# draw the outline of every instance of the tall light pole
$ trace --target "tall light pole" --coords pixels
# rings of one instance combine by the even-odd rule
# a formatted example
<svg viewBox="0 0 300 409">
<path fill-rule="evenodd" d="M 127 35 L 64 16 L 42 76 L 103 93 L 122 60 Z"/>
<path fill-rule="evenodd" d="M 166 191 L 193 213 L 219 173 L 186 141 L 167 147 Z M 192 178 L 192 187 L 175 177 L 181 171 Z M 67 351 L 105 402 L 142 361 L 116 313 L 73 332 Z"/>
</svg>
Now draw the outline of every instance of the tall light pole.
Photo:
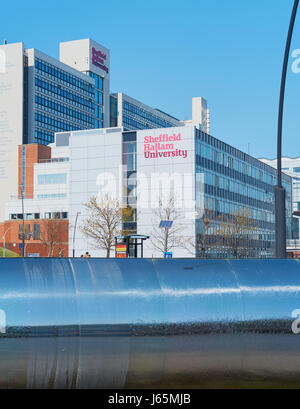
<svg viewBox="0 0 300 409">
<path fill-rule="evenodd" d="M 278 180 L 277 185 L 275 188 L 275 224 L 276 246 L 276 258 L 286 258 L 286 209 L 285 202 L 286 194 L 285 189 L 282 184 L 282 132 L 283 112 L 286 80 L 289 56 L 291 43 L 299 1 L 300 0 L 295 0 L 292 13 L 286 45 L 282 74 L 280 96 L 279 104 L 278 127 L 277 150 L 277 164 Z"/>
<path fill-rule="evenodd" d="M 7 232 L 10 230 L 11 230 L 12 227 L 9 227 L 5 232 L 3 236 L 3 257 L 5 257 L 5 252 L 6 240 L 5 242 Z"/>
<path fill-rule="evenodd" d="M 25 255 L 25 222 L 24 217 L 25 219 L 24 208 L 24 187 L 25 186 L 21 185 L 21 190 L 22 208 L 22 216 L 23 222 L 22 239 L 22 256 L 24 259 Z"/>
<path fill-rule="evenodd" d="M 80 212 L 77 212 L 75 222 L 73 236 L 73 258 L 75 258 L 75 241 L 76 229 L 77 225 L 78 217 L 80 214 Z"/>
</svg>

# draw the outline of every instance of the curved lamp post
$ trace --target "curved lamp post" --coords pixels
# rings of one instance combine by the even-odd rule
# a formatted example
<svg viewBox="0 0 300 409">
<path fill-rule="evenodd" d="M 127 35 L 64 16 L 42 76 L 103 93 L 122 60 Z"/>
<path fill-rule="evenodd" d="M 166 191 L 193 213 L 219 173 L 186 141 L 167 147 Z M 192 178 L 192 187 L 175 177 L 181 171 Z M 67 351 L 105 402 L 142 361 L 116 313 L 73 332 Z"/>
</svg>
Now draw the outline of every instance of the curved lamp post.
<svg viewBox="0 0 300 409">
<path fill-rule="evenodd" d="M 11 227 L 9 227 L 5 232 L 3 236 L 3 257 L 5 258 L 6 242 L 6 234 L 9 233 L 7 232 L 13 228 Z"/>
<path fill-rule="evenodd" d="M 277 152 L 277 164 L 278 180 L 277 185 L 275 188 L 275 224 L 276 246 L 276 258 L 286 258 L 286 214 L 285 199 L 286 193 L 284 188 L 282 185 L 282 133 L 283 111 L 285 92 L 286 79 L 291 42 L 299 3 L 299 0 L 295 0 L 292 13 L 286 45 L 281 82 L 280 99 L 279 104 L 278 127 Z"/>
<path fill-rule="evenodd" d="M 82 213 L 78 212 L 77 211 L 75 222 L 73 234 L 73 258 L 75 258 L 75 240 L 76 230 L 78 218 L 78 216 Z"/>
</svg>

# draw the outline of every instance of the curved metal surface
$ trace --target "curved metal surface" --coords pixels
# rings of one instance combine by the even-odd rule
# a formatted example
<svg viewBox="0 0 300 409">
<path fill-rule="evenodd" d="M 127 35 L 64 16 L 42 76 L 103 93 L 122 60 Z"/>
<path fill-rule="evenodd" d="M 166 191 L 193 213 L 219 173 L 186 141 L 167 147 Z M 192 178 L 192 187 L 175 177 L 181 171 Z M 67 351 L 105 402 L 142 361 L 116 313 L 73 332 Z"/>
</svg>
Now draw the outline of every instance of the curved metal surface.
<svg viewBox="0 0 300 409">
<path fill-rule="evenodd" d="M 4 259 L 0 261 L 0 308 L 6 315 L 6 333 L 0 333 L 0 388 L 169 388 L 300 387 L 300 336 L 292 332 L 293 311 L 300 309 L 300 263 L 296 260 L 131 260 L 110 259 Z"/>
</svg>

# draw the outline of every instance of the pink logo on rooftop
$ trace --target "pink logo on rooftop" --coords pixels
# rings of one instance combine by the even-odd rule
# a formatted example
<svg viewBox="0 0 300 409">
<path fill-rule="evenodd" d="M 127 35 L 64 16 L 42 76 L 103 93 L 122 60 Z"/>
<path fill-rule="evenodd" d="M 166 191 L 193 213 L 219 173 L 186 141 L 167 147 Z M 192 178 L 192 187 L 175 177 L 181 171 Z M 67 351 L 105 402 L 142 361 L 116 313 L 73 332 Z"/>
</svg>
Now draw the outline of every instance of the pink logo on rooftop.
<svg viewBox="0 0 300 409">
<path fill-rule="evenodd" d="M 106 54 L 101 52 L 100 50 L 96 50 L 93 46 L 92 49 L 92 64 L 103 70 L 107 73 L 109 72 L 109 70 L 107 66 L 105 66 L 105 61 L 107 58 Z"/>
</svg>

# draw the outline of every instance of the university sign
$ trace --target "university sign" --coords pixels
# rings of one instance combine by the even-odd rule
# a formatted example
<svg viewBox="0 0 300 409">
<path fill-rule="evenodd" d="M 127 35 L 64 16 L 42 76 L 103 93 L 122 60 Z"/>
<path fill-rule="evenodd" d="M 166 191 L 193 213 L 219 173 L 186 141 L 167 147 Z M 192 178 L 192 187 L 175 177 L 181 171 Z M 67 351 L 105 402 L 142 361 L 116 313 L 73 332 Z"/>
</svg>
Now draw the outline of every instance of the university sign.
<svg viewBox="0 0 300 409">
<path fill-rule="evenodd" d="M 173 135 L 166 134 L 162 134 L 158 137 L 154 137 L 148 136 L 144 137 L 144 155 L 146 159 L 155 158 L 169 158 L 180 157 L 187 158 L 188 150 L 179 149 L 182 141 L 182 135 L 174 133 Z"/>
<path fill-rule="evenodd" d="M 107 58 L 106 54 L 100 51 L 101 50 L 96 50 L 93 46 L 92 49 L 92 64 L 103 70 L 107 73 L 109 72 L 109 70 L 107 66 L 106 67 L 105 62 Z"/>
</svg>

